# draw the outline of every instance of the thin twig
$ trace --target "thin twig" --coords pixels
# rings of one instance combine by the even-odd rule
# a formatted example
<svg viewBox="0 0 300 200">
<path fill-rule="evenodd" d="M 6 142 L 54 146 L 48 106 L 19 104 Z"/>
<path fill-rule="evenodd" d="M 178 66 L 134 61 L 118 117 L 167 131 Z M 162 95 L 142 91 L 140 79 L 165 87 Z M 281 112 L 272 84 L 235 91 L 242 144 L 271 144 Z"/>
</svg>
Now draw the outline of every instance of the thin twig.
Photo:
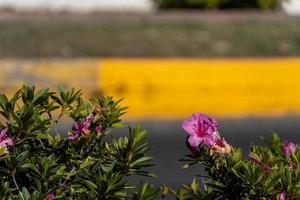
<svg viewBox="0 0 300 200">
<path fill-rule="evenodd" d="M 14 171 L 11 173 L 14 184 L 18 191 L 19 190 L 20 190 L 16 180 L 15 175 L 14 176 L 15 171 Z"/>
<path fill-rule="evenodd" d="M 204 188 L 204 190 L 207 191 L 208 189 L 203 177 L 201 178 Z"/>
</svg>

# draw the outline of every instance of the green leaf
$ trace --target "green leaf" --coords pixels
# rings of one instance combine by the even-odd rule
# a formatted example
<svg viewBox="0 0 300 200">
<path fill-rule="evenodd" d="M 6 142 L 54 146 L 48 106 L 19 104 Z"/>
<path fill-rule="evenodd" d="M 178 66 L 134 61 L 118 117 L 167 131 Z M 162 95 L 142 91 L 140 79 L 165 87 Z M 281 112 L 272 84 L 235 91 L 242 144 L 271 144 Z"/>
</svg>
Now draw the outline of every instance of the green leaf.
<svg viewBox="0 0 300 200">
<path fill-rule="evenodd" d="M 35 95 L 33 99 L 33 103 L 35 103 L 40 100 L 40 98 L 44 96 L 46 94 L 48 94 L 46 93 L 50 90 L 48 88 L 44 88 L 44 89 L 39 90 Z"/>
<path fill-rule="evenodd" d="M 98 188 L 96 184 L 89 180 L 84 180 L 85 185 L 90 189 L 92 190 L 96 190 Z"/>
<path fill-rule="evenodd" d="M 114 123 L 113 125 L 112 123 L 112 128 L 123 128 L 126 126 L 124 124 L 120 123 Z"/>
<path fill-rule="evenodd" d="M 6 106 L 7 102 L 8 104 L 8 99 L 7 98 L 4 94 L 0 94 L 0 105 L 3 110 L 5 110 Z"/>
</svg>

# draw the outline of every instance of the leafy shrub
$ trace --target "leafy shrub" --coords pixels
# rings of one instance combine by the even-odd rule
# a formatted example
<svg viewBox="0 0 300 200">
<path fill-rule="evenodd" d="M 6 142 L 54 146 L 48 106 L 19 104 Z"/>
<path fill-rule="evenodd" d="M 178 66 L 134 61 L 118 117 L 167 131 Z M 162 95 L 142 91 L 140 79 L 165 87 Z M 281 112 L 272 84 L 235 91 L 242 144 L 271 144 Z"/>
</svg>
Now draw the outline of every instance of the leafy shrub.
<svg viewBox="0 0 300 200">
<path fill-rule="evenodd" d="M 224 4 L 228 0 L 155 0 L 159 8 L 216 8 Z"/>
<path fill-rule="evenodd" d="M 228 9 L 236 8 L 249 9 L 274 9 L 280 6 L 281 2 L 285 0 L 154 0 L 158 7 L 161 8 L 181 8 L 190 9 L 188 8 L 201 9 L 211 8 Z"/>
<path fill-rule="evenodd" d="M 56 199 L 71 200 L 93 199 L 98 200 L 155 200 L 161 192 L 162 198 L 171 193 L 175 199 L 182 200 L 187 199 L 196 200 L 286 200 L 300 199 L 300 169 L 299 164 L 300 150 L 298 145 L 287 141 L 282 142 L 275 133 L 270 141 L 266 141 L 264 146 L 252 146 L 248 158 L 243 157 L 240 149 L 232 147 L 217 131 L 218 126 L 216 120 L 201 113 L 196 113 L 182 123 L 182 128 L 187 134 L 186 146 L 192 153 L 182 160 L 185 164 L 183 170 L 197 164 L 200 165 L 204 174 L 198 174 L 202 181 L 201 185 L 194 179 L 190 185 L 183 185 L 177 190 L 171 189 L 163 185 L 159 188 L 143 182 L 138 185 L 131 184 L 128 177 L 135 175 L 153 177 L 152 173 L 147 170 L 151 165 L 152 158 L 148 156 L 149 146 L 145 141 L 146 131 L 139 125 L 129 129 L 129 135 L 117 138 L 112 134 L 113 129 L 124 127 L 120 118 L 124 113 L 126 108 L 119 105 L 119 101 L 115 101 L 110 97 L 100 97 L 96 99 L 84 100 L 80 91 L 71 90 L 67 91 L 60 87 L 56 93 L 45 88 L 36 92 L 34 87 L 24 86 L 9 99 L 3 94 L 0 95 L 0 113 L 4 121 L 0 126 L 0 200 L 52 200 Z M 67 133 L 58 131 L 58 123 L 66 118 L 72 119 L 73 125 Z"/>
<path fill-rule="evenodd" d="M 9 100 L 4 94 L 0 94 L 0 113 L 4 119 L 0 129 L 0 200 L 35 200 L 72 199 L 134 199 L 132 200 L 143 199 L 147 200 L 156 199 L 159 189 L 145 183 L 135 186 L 129 183 L 127 177 L 134 175 L 149 176 L 155 176 L 144 168 L 151 166 L 151 157 L 146 156 L 150 147 L 144 141 L 147 132 L 139 125 L 133 128 L 129 127 L 129 136 L 115 138 L 111 133 L 113 129 L 123 127 L 120 117 L 124 114 L 125 108 L 120 106 L 119 101 L 115 101 L 110 97 L 100 97 L 96 99 L 84 100 L 80 91 L 71 90 L 67 91 L 58 86 L 58 92 L 54 92 L 48 89 L 43 89 L 36 92 L 35 87 L 24 86 Z M 67 117 L 73 121 L 73 125 L 67 135 L 58 131 L 57 124 Z"/>
<path fill-rule="evenodd" d="M 286 199 L 291 200 L 300 199 L 300 169 L 299 165 L 300 151 L 299 146 L 287 141 L 282 142 L 275 133 L 270 141 L 265 141 L 264 147 L 252 145 L 249 157 L 245 159 L 242 156 L 241 150 L 233 147 L 228 144 L 223 137 L 221 137 L 217 131 L 217 122 L 212 118 L 200 113 L 195 113 L 193 116 L 182 123 L 182 127 L 187 133 L 187 146 L 192 154 L 181 160 L 187 163 L 182 168 L 187 168 L 198 163 L 204 170 L 205 174 L 199 174 L 202 179 L 203 188 L 194 180 L 191 185 L 184 185 L 176 191 L 170 190 L 176 199 L 200 199 L 213 200 L 217 199 L 240 200 L 270 200 L 277 199 L 282 200 Z"/>
</svg>

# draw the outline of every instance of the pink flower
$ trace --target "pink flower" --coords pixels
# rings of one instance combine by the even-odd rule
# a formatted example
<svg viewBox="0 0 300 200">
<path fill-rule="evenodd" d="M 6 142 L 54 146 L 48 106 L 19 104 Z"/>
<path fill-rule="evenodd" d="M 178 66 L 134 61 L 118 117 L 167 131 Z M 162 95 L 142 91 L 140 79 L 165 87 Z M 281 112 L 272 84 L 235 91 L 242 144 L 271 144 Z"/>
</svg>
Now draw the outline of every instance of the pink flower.
<svg viewBox="0 0 300 200">
<path fill-rule="evenodd" d="M 81 133 L 85 135 L 87 135 L 89 131 L 89 123 L 84 122 L 86 121 L 80 122 L 81 121 L 77 122 L 74 123 L 72 128 L 73 132 L 76 132 Z"/>
<path fill-rule="evenodd" d="M 53 200 L 55 197 L 54 193 L 52 193 L 54 192 L 50 193 L 42 200 Z"/>
<path fill-rule="evenodd" d="M 85 119 L 81 121 L 77 121 L 73 124 L 72 128 L 72 132 L 69 136 L 68 139 L 72 141 L 77 139 L 81 134 L 86 135 L 88 135 L 90 126 L 94 119 L 94 115 L 92 114 L 91 114 L 85 118 Z"/>
<path fill-rule="evenodd" d="M 254 157 L 250 155 L 250 158 L 249 158 L 251 162 L 252 162 L 257 165 L 261 165 L 263 163 L 261 161 Z"/>
<path fill-rule="evenodd" d="M 97 123 L 95 127 L 95 131 L 98 133 L 101 133 L 102 129 L 102 125 L 99 123 Z"/>
<path fill-rule="evenodd" d="M 69 134 L 68 138 L 70 141 L 74 141 L 75 140 L 80 136 L 79 133 L 75 132 L 73 132 Z"/>
<path fill-rule="evenodd" d="M 284 192 L 281 192 L 279 196 L 279 200 L 285 200 L 285 196 Z"/>
<path fill-rule="evenodd" d="M 94 114 L 90 114 L 89 117 L 88 115 L 84 122 L 87 126 L 91 126 L 89 125 L 93 122 L 94 118 Z"/>
<path fill-rule="evenodd" d="M 8 137 L 7 133 L 7 129 L 4 129 L 0 130 L 0 147 L 4 147 L 13 146 L 13 142 L 11 138 Z"/>
<path fill-rule="evenodd" d="M 215 143 L 218 139 L 219 137 L 217 131 L 217 123 L 215 119 L 207 116 L 207 115 L 200 113 L 194 113 L 191 117 L 183 122 L 181 126 L 183 130 L 187 132 L 188 136 L 188 140 L 189 144 L 193 147 L 197 147 L 200 143 L 202 143 L 209 147 Z"/>
<path fill-rule="evenodd" d="M 293 169 L 295 169 L 296 168 L 296 164 L 292 162 L 289 162 L 288 164 L 288 168 Z"/>
<path fill-rule="evenodd" d="M 295 145 L 295 144 L 291 142 L 285 141 L 282 148 L 283 154 L 286 156 L 290 156 L 290 154 L 295 152 L 297 145 Z"/>
</svg>

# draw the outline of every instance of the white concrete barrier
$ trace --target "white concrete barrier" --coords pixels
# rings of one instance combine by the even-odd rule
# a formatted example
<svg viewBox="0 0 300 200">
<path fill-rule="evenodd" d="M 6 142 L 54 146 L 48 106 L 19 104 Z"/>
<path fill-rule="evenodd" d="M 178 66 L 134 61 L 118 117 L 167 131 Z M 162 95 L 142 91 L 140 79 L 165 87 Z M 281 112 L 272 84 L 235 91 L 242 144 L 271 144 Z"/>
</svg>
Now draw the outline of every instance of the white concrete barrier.
<svg viewBox="0 0 300 200">
<path fill-rule="evenodd" d="M 11 8 L 19 10 L 26 10 L 43 9 L 57 11 L 67 10 L 68 11 L 74 11 L 85 12 L 103 10 L 126 11 L 149 11 L 153 9 L 153 4 L 151 0 L 0 0 L 0 7 L 4 7 Z"/>
<path fill-rule="evenodd" d="M 300 0 L 290 0 L 288 1 L 283 3 L 283 5 L 282 5 L 285 12 L 290 15 L 296 15 L 300 16 Z"/>
<path fill-rule="evenodd" d="M 0 0 L 0 8 L 10 8 L 18 10 L 31 10 L 40 9 L 54 11 L 72 11 L 79 12 L 102 11 L 138 11 L 142 12 L 154 10 L 154 5 L 152 0 Z M 291 15 L 300 15 L 300 0 L 289 0 L 284 2 L 282 6 L 285 12 Z"/>
</svg>

